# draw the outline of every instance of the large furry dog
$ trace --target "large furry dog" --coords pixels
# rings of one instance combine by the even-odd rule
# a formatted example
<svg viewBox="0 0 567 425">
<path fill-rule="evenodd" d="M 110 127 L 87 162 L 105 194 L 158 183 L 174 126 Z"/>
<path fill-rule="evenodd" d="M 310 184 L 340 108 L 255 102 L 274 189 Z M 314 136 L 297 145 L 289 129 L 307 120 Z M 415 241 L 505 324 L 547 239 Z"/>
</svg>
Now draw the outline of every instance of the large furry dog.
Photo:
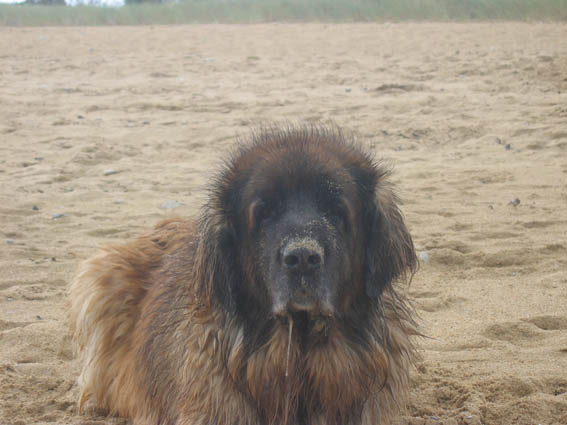
<svg viewBox="0 0 567 425">
<path fill-rule="evenodd" d="M 386 170 L 336 128 L 299 127 L 264 130 L 254 134 L 227 162 L 215 180 L 200 221 L 173 219 L 163 222 L 150 233 L 124 245 L 109 246 L 85 264 L 70 288 L 72 334 L 81 357 L 80 406 L 90 405 L 109 414 L 130 417 L 135 425 L 340 425 L 389 423 L 405 402 L 409 369 L 415 358 L 413 337 L 419 333 L 405 297 L 396 290 L 395 283 L 412 275 L 417 263 L 412 241 L 401 214 Z"/>
</svg>

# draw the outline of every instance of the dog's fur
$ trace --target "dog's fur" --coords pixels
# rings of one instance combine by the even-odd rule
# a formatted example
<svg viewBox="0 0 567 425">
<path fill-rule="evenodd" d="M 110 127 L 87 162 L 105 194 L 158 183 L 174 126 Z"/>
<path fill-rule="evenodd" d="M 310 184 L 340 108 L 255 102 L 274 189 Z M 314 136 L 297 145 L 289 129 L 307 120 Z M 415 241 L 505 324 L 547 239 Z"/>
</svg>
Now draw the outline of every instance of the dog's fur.
<svg viewBox="0 0 567 425">
<path fill-rule="evenodd" d="M 173 219 L 160 223 L 152 232 L 124 245 L 111 245 L 85 263 L 70 287 L 70 312 L 73 337 L 82 362 L 79 409 L 88 405 L 108 414 L 130 417 L 136 425 L 321 425 L 388 424 L 405 404 L 409 369 L 416 358 L 413 337 L 419 333 L 406 298 L 395 290 L 395 282 L 413 275 L 417 263 L 412 240 L 406 228 L 385 169 L 336 128 L 300 127 L 262 130 L 231 157 L 214 182 L 200 221 Z M 317 286 L 337 285 L 329 311 L 323 316 L 315 309 L 305 313 L 290 309 L 274 313 L 273 295 L 263 258 L 271 258 L 272 245 L 253 236 L 268 230 L 278 219 L 254 215 L 255 191 L 267 184 L 271 193 L 262 193 L 284 204 L 300 191 L 326 226 L 317 229 L 327 229 L 343 248 L 324 261 L 343 261 L 347 275 L 333 282 L 317 280 Z M 326 197 L 331 189 L 346 199 L 345 223 L 333 224 L 314 197 Z M 325 176 L 328 187 L 316 186 L 320 174 Z M 292 292 L 290 280 L 276 285 Z"/>
</svg>

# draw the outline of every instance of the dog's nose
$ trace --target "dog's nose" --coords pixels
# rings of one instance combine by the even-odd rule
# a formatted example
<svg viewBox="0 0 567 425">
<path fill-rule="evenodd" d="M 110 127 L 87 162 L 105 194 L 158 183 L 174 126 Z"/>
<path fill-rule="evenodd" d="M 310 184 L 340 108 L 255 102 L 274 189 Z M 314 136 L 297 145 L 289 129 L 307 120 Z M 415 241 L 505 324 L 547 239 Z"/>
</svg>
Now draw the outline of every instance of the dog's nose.
<svg viewBox="0 0 567 425">
<path fill-rule="evenodd" d="M 301 274 L 307 274 L 312 273 L 320 268 L 322 263 L 322 256 L 319 250 L 311 249 L 307 247 L 292 247 L 292 249 L 284 249 L 283 264 L 288 271 Z"/>
</svg>

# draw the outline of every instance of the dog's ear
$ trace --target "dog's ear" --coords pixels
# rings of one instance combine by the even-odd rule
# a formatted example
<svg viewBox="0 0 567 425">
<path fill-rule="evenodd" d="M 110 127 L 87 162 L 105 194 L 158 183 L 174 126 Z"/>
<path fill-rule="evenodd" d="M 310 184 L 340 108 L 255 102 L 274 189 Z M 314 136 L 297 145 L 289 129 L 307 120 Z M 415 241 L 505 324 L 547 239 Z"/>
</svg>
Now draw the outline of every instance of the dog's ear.
<svg viewBox="0 0 567 425">
<path fill-rule="evenodd" d="M 210 301 L 215 301 L 222 305 L 226 311 L 233 313 L 236 311 L 236 285 L 238 281 L 236 262 L 237 256 L 234 233 L 229 221 L 223 215 L 219 208 L 209 208 L 205 210 L 200 222 L 200 236 L 199 245 L 197 249 L 194 270 L 196 282 L 203 298 Z"/>
<path fill-rule="evenodd" d="M 365 214 L 366 244 L 364 256 L 365 262 L 363 266 L 365 275 L 364 282 L 367 295 L 371 297 L 377 297 L 398 278 L 405 278 L 415 272 L 418 264 L 413 242 L 397 204 L 398 200 L 387 180 L 388 171 L 377 168 L 374 173 L 367 173 L 365 177 L 359 176 L 359 182 L 364 181 L 364 191 L 366 196 Z"/>
</svg>

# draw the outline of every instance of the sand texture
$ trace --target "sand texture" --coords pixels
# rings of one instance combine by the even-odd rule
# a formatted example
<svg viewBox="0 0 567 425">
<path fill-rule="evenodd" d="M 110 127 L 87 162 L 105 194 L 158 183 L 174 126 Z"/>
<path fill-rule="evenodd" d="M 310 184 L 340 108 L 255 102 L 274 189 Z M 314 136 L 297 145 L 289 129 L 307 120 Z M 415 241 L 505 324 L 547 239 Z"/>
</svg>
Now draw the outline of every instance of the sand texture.
<svg viewBox="0 0 567 425">
<path fill-rule="evenodd" d="M 353 131 L 359 140 L 395 167 L 404 212 L 423 261 L 410 289 L 429 339 L 422 340 L 423 361 L 415 371 L 409 417 L 402 422 L 414 425 L 455 424 L 567 424 L 567 26 L 563 24 L 515 23 L 457 24 L 273 24 L 238 26 L 208 25 L 156 27 L 0 29 L 0 425 L 65 424 L 112 424 L 112 419 L 76 415 L 77 363 L 73 358 L 65 312 L 66 287 L 81 260 L 93 254 L 99 245 L 131 238 L 168 216 L 197 214 L 206 194 L 203 190 L 223 155 L 234 146 L 235 140 L 263 121 L 324 122 L 331 120 Z"/>
</svg>

